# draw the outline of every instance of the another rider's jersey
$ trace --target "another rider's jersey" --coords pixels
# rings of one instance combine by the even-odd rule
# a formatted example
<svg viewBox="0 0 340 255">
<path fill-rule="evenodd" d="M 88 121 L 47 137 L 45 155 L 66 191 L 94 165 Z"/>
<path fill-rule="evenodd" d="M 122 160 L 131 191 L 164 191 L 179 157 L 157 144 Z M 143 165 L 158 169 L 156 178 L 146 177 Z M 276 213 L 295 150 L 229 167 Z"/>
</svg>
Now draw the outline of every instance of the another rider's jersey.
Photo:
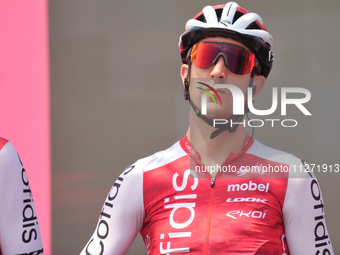
<svg viewBox="0 0 340 255">
<path fill-rule="evenodd" d="M 5 255 L 37 255 L 43 254 L 42 242 L 35 208 L 31 190 L 26 172 L 15 149 L 9 141 L 0 137 L 0 216 L 0 254 Z"/>
<path fill-rule="evenodd" d="M 231 153 L 221 167 L 216 167 L 216 178 L 212 178 L 207 168 L 200 161 L 200 156 L 185 137 L 168 149 L 138 161 L 123 171 L 111 189 L 102 209 L 96 230 L 81 254 L 94 255 L 125 254 L 128 250 L 138 232 L 142 235 L 148 254 L 290 254 L 294 255 L 307 254 L 333 254 L 332 248 L 325 221 L 324 207 L 319 184 L 314 176 L 301 160 L 290 154 L 267 147 L 248 136 L 244 149 L 237 153 Z"/>
</svg>

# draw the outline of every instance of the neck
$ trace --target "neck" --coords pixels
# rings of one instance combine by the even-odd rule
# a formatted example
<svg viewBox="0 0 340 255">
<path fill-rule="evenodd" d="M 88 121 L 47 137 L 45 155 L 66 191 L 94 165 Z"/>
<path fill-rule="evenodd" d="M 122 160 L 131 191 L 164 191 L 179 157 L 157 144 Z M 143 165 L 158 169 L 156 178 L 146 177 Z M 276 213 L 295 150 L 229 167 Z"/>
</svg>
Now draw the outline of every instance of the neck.
<svg viewBox="0 0 340 255">
<path fill-rule="evenodd" d="M 189 128 L 186 136 L 192 146 L 197 150 L 201 157 L 201 162 L 205 165 L 214 166 L 218 165 L 222 165 L 230 153 L 236 153 L 242 150 L 246 139 L 247 135 L 246 131 L 243 125 L 239 125 L 234 133 L 230 133 L 229 131 L 225 131 L 220 134 L 216 137 L 210 140 L 211 133 L 217 129 L 210 126 L 196 116 L 196 114 L 191 110 L 189 120 Z"/>
</svg>

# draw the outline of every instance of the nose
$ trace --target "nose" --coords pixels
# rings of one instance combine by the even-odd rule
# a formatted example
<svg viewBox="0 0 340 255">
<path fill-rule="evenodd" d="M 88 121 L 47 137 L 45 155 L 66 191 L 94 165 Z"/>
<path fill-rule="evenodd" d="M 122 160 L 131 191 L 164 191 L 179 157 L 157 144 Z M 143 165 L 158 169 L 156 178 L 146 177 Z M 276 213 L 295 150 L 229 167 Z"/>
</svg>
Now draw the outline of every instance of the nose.
<svg viewBox="0 0 340 255">
<path fill-rule="evenodd" d="M 225 64 L 224 57 L 220 55 L 210 74 L 210 77 L 213 78 L 226 78 L 229 70 Z"/>
</svg>

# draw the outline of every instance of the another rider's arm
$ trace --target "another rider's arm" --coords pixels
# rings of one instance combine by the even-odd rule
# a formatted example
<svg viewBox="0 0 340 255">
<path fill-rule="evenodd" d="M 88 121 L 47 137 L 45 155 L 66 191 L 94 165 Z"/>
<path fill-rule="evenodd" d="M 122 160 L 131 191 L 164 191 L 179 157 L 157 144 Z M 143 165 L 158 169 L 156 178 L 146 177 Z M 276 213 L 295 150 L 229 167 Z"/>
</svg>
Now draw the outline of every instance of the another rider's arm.
<svg viewBox="0 0 340 255">
<path fill-rule="evenodd" d="M 11 254 L 43 254 L 42 240 L 41 239 L 37 216 L 29 183 L 25 170 L 15 149 L 7 139 L 0 138 L 0 224 L 0 242 L 2 255 Z"/>
<path fill-rule="evenodd" d="M 126 254 L 142 226 L 144 217 L 143 192 L 143 173 L 141 169 L 133 165 L 124 170 L 124 172 L 120 175 L 111 189 L 106 199 L 99 217 L 99 220 L 96 228 L 91 238 L 81 253 L 81 255 L 96 255 L 100 254 L 105 255 L 119 255 Z"/>
<path fill-rule="evenodd" d="M 290 255 L 311 254 L 334 254 L 327 229 L 325 218 L 325 211 L 320 187 L 316 178 L 313 173 L 307 172 L 307 170 L 298 172 L 291 171 L 288 183 L 285 201 L 283 207 L 283 218 L 286 238 Z M 300 160 L 295 159 L 296 169 L 304 169 L 303 164 Z"/>
</svg>

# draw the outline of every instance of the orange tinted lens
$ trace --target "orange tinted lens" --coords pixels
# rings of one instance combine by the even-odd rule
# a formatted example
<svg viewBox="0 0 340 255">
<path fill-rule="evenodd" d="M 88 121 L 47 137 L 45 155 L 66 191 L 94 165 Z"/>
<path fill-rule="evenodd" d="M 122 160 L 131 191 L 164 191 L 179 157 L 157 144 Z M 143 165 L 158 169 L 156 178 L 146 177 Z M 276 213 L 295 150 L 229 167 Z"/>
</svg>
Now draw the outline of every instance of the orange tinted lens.
<svg viewBox="0 0 340 255">
<path fill-rule="evenodd" d="M 236 74 L 245 74 L 251 71 L 255 64 L 255 55 L 243 47 L 234 44 L 221 42 L 215 42 L 209 41 L 207 42 L 201 42 L 194 45 L 191 52 L 191 62 L 198 68 L 204 69 L 208 68 L 214 64 L 216 64 L 217 59 L 222 55 L 224 58 L 226 65 L 230 71 Z"/>
<path fill-rule="evenodd" d="M 201 42 L 203 43 L 198 43 L 194 45 L 191 54 L 191 62 L 197 67 L 203 69 L 207 68 L 211 66 L 212 66 L 213 62 L 217 55 L 217 52 L 215 47 L 210 47 L 213 46 L 209 43 L 205 43 Z"/>
</svg>

